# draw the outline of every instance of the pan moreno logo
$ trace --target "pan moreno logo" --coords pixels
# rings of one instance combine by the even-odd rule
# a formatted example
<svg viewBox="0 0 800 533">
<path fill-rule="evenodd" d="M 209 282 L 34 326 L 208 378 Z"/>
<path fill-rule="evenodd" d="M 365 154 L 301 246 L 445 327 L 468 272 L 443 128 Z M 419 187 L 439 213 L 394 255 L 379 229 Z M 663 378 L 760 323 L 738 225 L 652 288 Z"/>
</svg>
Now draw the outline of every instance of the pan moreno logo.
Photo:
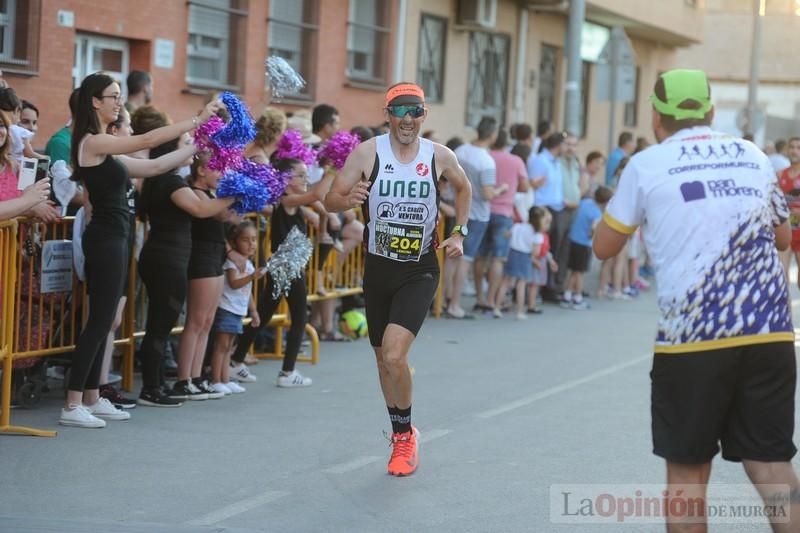
<svg viewBox="0 0 800 533">
<path fill-rule="evenodd" d="M 761 198 L 763 197 L 762 191 L 754 187 L 737 185 L 735 179 L 725 179 L 721 180 L 709 180 L 705 184 L 699 180 L 687 182 L 680 184 L 680 192 L 685 202 L 695 201 L 710 198 L 724 198 L 746 196 Z"/>
</svg>

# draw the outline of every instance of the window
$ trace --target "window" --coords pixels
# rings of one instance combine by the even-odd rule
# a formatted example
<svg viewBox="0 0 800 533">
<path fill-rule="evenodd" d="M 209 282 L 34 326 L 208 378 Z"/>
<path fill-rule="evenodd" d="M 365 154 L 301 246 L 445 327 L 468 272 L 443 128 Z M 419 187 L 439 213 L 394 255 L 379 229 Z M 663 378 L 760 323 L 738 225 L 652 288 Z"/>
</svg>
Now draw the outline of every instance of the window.
<svg viewBox="0 0 800 533">
<path fill-rule="evenodd" d="M 640 79 L 641 69 L 637 66 L 635 70 L 633 93 L 634 97 L 633 101 L 625 104 L 624 111 L 624 126 L 629 127 L 636 127 L 638 120 L 638 111 L 640 94 Z"/>
<path fill-rule="evenodd" d="M 552 123 L 555 117 L 556 79 L 558 59 L 558 48 L 549 45 L 543 44 L 541 50 L 539 74 L 538 109 L 537 122 L 548 121 Z"/>
<path fill-rule="evenodd" d="M 242 53 L 246 38 L 246 0 L 189 0 L 189 31 L 187 49 L 187 82 L 192 85 L 237 90 L 241 84 L 244 58 Z"/>
<path fill-rule="evenodd" d="M 11 72 L 32 72 L 36 70 L 38 57 L 38 48 L 41 7 L 41 0 L 0 0 L 0 64 L 4 70 Z"/>
<path fill-rule="evenodd" d="M 466 113 L 466 123 L 470 126 L 476 127 L 482 116 L 490 115 L 495 117 L 501 125 L 505 122 L 505 109 L 507 98 L 509 53 L 510 40 L 507 36 L 482 32 L 472 32 L 470 38 L 469 68 Z"/>
<path fill-rule="evenodd" d="M 125 81 L 129 68 L 129 45 L 127 40 L 96 36 L 88 34 L 77 33 L 74 44 L 73 87 L 78 87 L 84 78 L 90 74 L 100 71 L 106 72 L 119 82 L 123 91 L 126 92 Z"/>
<path fill-rule="evenodd" d="M 422 14 L 419 38 L 417 82 L 424 90 L 427 102 L 442 102 L 444 94 L 444 61 L 446 50 L 447 20 L 443 18 Z"/>
<path fill-rule="evenodd" d="M 312 79 L 314 72 L 313 62 L 318 28 L 317 21 L 318 5 L 317 0 L 271 0 L 270 5 L 270 13 L 268 39 L 269 55 L 283 58 L 306 80 L 307 84 L 299 94 L 309 96 L 309 87 L 313 86 Z"/>
<path fill-rule="evenodd" d="M 347 73 L 348 77 L 358 80 L 377 83 L 384 83 L 385 79 L 389 33 L 388 21 L 391 3 L 383 0 L 350 0 L 349 21 L 347 40 L 348 60 Z"/>
</svg>

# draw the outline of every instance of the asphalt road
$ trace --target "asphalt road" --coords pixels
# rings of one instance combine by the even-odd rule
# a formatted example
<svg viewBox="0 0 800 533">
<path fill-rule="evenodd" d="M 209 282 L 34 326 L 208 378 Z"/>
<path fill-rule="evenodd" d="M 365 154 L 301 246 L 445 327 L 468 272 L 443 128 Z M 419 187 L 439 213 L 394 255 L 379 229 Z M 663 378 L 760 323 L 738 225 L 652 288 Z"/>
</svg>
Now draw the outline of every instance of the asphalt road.
<svg viewBox="0 0 800 533">
<path fill-rule="evenodd" d="M 545 314 L 520 323 L 512 319 L 428 320 L 413 348 L 411 363 L 415 369 L 413 419 L 422 434 L 419 469 L 413 477 L 398 479 L 386 474 L 388 417 L 379 390 L 373 356 L 367 341 L 324 344 L 320 365 L 299 368 L 315 380 L 310 389 L 284 390 L 273 386 L 279 363 L 263 361 L 252 369 L 260 378 L 245 394 L 216 401 L 194 402 L 179 409 L 136 408 L 130 421 L 112 422 L 102 431 L 57 427 L 58 390 L 33 410 L 14 409 L 13 423 L 59 430 L 57 439 L 0 436 L 0 532 L 204 532 L 208 531 L 365 532 L 411 531 L 460 532 L 560 532 L 663 531 L 662 524 L 594 523 L 561 524 L 550 503 L 552 485 L 660 484 L 663 480 L 664 463 L 651 453 L 648 376 L 656 314 L 653 295 L 631 302 L 594 302 L 592 310 L 579 312 L 547 305 Z M 728 484 L 747 483 L 740 466 L 716 460 L 711 482 Z M 765 520 L 749 524 L 720 524 L 711 531 L 768 531 Z"/>
</svg>

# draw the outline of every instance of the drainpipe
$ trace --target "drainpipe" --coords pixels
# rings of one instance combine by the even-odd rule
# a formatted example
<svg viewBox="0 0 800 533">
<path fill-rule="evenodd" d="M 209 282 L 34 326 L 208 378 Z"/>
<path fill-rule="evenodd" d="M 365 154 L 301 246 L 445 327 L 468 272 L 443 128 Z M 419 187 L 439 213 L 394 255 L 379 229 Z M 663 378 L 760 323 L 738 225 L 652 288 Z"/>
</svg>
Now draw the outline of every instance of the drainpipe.
<svg viewBox="0 0 800 533">
<path fill-rule="evenodd" d="M 406 26 L 407 10 L 408 4 L 407 0 L 399 0 L 398 13 L 398 19 L 397 32 L 395 44 L 395 55 L 393 81 L 395 83 L 403 81 L 404 75 L 405 42 Z"/>
<path fill-rule="evenodd" d="M 579 113 L 581 105 L 582 71 L 581 48 L 582 29 L 585 16 L 585 0 L 573 0 L 570 3 L 567 46 L 567 81 L 565 87 L 565 122 L 566 130 L 580 137 L 580 118 Z"/>
<path fill-rule="evenodd" d="M 524 103 L 525 101 L 525 83 L 527 67 L 526 56 L 528 40 L 528 26 L 529 8 L 524 5 L 520 7 L 517 46 L 517 53 L 514 102 L 514 122 L 525 122 L 525 116 Z"/>
</svg>

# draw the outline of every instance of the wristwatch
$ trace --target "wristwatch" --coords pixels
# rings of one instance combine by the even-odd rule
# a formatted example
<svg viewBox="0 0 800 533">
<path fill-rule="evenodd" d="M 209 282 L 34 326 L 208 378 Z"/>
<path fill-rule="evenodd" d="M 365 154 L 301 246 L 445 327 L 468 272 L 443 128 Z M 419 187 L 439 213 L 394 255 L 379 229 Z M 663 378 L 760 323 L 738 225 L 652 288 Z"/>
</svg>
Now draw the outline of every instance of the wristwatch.
<svg viewBox="0 0 800 533">
<path fill-rule="evenodd" d="M 457 233 L 464 237 L 468 236 L 468 227 L 465 225 L 455 225 L 452 230 L 451 235 Z"/>
</svg>

